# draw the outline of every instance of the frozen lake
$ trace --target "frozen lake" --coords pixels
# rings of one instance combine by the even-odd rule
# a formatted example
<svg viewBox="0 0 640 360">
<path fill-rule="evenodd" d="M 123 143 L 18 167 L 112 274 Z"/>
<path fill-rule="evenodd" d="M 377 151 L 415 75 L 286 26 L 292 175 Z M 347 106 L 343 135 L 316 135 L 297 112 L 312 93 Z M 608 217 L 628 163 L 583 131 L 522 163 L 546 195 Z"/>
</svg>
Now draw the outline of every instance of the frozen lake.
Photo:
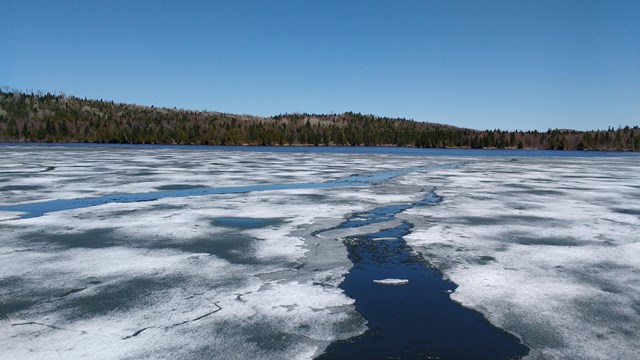
<svg viewBox="0 0 640 360">
<path fill-rule="evenodd" d="M 133 146 L 0 146 L 0 349 L 0 358 L 183 358 L 292 359 L 399 356 L 406 358 L 437 356 L 444 359 L 481 358 L 634 358 L 640 350 L 640 190 L 640 157 L 634 154 L 571 152 L 481 151 L 380 148 L 241 148 Z M 391 353 L 371 350 L 380 345 Z"/>
</svg>

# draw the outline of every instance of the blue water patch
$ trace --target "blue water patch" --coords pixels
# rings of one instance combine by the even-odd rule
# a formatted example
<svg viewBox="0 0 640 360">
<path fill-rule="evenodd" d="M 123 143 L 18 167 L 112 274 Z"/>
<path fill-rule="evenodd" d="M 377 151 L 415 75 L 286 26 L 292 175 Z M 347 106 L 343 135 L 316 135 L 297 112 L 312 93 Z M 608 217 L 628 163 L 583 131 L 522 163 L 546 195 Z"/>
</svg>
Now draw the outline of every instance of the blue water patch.
<svg viewBox="0 0 640 360">
<path fill-rule="evenodd" d="M 600 157 L 623 156 L 640 156 L 640 154 L 631 152 L 607 151 L 546 150 L 482 149 L 458 149 L 434 148 L 386 147 L 347 146 L 223 146 L 195 145 L 167 145 L 145 144 L 104 144 L 82 143 L 14 143 L 0 142 L 0 146 L 13 147 L 48 147 L 99 148 L 154 149 L 194 150 L 215 151 L 232 151 L 280 153 L 317 153 L 350 154 L 392 155 L 409 156 L 431 156 L 492 157 L 496 156 L 501 157 Z"/>
<path fill-rule="evenodd" d="M 353 213 L 350 217 L 336 227 L 315 232 L 314 234 L 318 234 L 326 231 L 351 228 L 356 228 L 373 224 L 389 221 L 395 218 L 396 215 L 410 208 L 417 206 L 433 205 L 443 200 L 432 191 L 430 191 L 419 201 L 412 204 L 403 204 L 389 205 L 362 212 Z"/>
<path fill-rule="evenodd" d="M 209 188 L 187 188 L 139 193 L 117 194 L 75 199 L 62 199 L 4 206 L 0 206 L 0 211 L 18 212 L 23 213 L 19 218 L 30 218 L 42 216 L 46 213 L 83 208 L 111 203 L 129 203 L 151 201 L 163 198 L 170 198 L 243 193 L 265 191 L 304 189 L 321 189 L 360 186 L 367 186 L 415 171 L 427 171 L 444 168 L 449 168 L 461 165 L 463 163 L 452 163 L 429 166 L 406 168 L 402 169 L 384 170 L 361 175 L 355 175 L 330 181 L 317 183 L 264 184 L 255 185 Z"/>
<path fill-rule="evenodd" d="M 212 220 L 213 225 L 225 227 L 229 228 L 242 229 L 249 229 L 262 228 L 279 224 L 283 222 L 283 218 L 261 218 L 239 217 L 217 217 Z"/>
<path fill-rule="evenodd" d="M 481 314 L 452 301 L 449 295 L 457 287 L 453 282 L 443 280 L 440 272 L 428 266 L 422 255 L 412 250 L 402 238 L 410 232 L 412 225 L 406 222 L 396 227 L 365 235 L 347 238 L 344 242 L 350 258 L 354 265 L 340 286 L 348 296 L 356 300 L 356 309 L 367 321 L 368 329 L 363 335 L 331 344 L 318 359 L 515 359 L 526 355 L 529 350 L 514 336 L 490 324 Z M 409 205 L 388 206 L 353 215 L 338 227 L 351 228 L 354 223 L 363 226 L 393 218 L 398 213 L 411 207 L 437 204 L 442 199 L 431 191 L 422 201 Z M 386 279 L 400 279 L 404 285 L 388 286 L 374 281 Z"/>
</svg>

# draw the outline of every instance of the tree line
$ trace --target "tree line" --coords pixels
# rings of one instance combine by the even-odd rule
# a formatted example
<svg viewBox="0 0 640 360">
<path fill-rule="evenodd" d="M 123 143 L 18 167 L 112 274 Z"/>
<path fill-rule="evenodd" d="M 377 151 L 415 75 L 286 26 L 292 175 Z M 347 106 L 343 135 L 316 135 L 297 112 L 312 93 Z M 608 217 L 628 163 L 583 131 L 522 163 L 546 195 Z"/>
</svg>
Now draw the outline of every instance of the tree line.
<svg viewBox="0 0 640 360">
<path fill-rule="evenodd" d="M 0 92 L 0 141 L 71 142 L 146 144 L 252 145 L 391 146 L 437 148 L 492 148 L 578 150 L 615 150 L 640 151 L 640 130 L 638 126 L 604 130 L 582 131 L 551 129 L 545 132 L 529 131 L 475 130 L 398 118 L 379 117 L 350 112 L 339 114 L 283 114 L 271 117 L 261 117 L 204 111 L 195 111 L 115 103 L 111 101 L 83 99 L 62 94 L 24 92 L 3 88 Z"/>
</svg>

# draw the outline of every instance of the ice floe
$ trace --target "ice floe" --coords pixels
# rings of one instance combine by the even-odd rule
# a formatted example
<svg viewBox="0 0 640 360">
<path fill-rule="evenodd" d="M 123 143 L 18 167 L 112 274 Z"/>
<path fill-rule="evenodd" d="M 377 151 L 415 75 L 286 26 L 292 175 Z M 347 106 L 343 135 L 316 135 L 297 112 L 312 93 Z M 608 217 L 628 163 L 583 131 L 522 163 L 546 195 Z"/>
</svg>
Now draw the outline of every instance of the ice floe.
<svg viewBox="0 0 640 360">
<path fill-rule="evenodd" d="M 405 279 L 401 279 L 390 278 L 386 279 L 373 280 L 373 282 L 378 284 L 385 285 L 404 285 L 409 283 L 409 280 Z"/>
</svg>

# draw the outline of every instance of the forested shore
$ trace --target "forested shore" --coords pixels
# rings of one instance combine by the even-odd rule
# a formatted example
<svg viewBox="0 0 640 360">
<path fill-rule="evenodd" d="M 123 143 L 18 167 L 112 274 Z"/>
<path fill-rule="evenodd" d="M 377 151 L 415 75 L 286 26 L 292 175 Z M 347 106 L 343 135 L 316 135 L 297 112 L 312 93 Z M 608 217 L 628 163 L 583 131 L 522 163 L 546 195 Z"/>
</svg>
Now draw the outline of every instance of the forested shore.
<svg viewBox="0 0 640 360">
<path fill-rule="evenodd" d="M 380 117 L 349 112 L 341 114 L 284 114 L 271 117 L 262 117 L 205 111 L 196 111 L 116 103 L 112 101 L 84 99 L 63 94 L 41 93 L 28 93 L 5 88 L 0 90 L 0 141 L 117 143 L 132 144 L 260 145 L 363 146 L 391 146 L 437 148 L 488 148 L 640 151 L 640 131 L 639 126 L 611 128 L 604 130 L 582 131 L 567 130 L 529 131 L 476 130 L 398 118 Z"/>
</svg>

